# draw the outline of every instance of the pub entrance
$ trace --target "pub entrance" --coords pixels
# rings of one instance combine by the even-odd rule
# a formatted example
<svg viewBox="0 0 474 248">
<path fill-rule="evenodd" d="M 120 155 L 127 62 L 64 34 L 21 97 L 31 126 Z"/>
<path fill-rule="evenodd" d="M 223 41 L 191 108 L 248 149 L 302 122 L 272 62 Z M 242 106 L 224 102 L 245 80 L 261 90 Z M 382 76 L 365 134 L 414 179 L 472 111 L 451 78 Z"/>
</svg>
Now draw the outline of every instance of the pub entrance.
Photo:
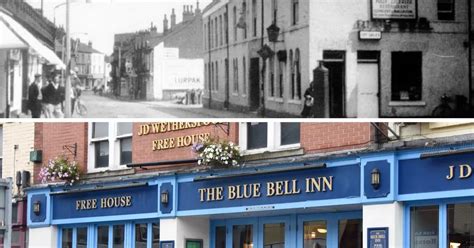
<svg viewBox="0 0 474 248">
<path fill-rule="evenodd" d="M 328 69 L 329 73 L 329 98 L 330 118 L 345 118 L 345 51 L 324 51 L 323 56 L 324 66 Z"/>
<path fill-rule="evenodd" d="M 347 247 L 362 248 L 363 239 L 362 236 L 362 213 L 358 211 L 353 212 L 330 213 L 312 214 L 296 214 L 280 216 L 264 217 L 241 219 L 237 219 L 215 220 L 211 222 L 211 248 L 294 248 L 330 248 Z"/>
</svg>

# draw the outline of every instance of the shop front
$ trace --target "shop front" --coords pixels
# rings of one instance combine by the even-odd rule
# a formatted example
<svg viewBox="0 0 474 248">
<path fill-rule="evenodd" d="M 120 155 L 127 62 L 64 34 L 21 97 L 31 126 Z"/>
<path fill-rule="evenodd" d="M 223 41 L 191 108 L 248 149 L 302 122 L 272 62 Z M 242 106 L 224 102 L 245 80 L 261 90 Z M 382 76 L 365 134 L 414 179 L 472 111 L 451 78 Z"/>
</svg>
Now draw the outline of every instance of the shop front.
<svg viewBox="0 0 474 248">
<path fill-rule="evenodd" d="M 404 213 L 405 217 L 404 232 L 404 247 L 410 247 L 415 248 L 420 247 L 433 248 L 444 247 L 455 248 L 474 247 L 474 154 L 471 149 L 465 149 L 461 152 L 431 153 L 421 154 L 420 158 L 407 159 L 399 161 L 399 200 L 404 202 Z M 457 155 L 448 155 L 451 153 Z"/>
</svg>

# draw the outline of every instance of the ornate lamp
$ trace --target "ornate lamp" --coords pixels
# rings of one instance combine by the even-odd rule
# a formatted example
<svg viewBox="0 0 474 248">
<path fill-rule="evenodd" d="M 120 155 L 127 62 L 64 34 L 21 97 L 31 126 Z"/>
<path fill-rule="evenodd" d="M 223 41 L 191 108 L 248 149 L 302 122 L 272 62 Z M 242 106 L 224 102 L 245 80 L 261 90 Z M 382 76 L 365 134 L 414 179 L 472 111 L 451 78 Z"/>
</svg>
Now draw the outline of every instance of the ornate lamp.
<svg viewBox="0 0 474 248">
<path fill-rule="evenodd" d="M 380 186 L 380 170 L 376 168 L 374 168 L 371 172 L 371 184 L 374 189 L 378 189 Z"/>
<path fill-rule="evenodd" d="M 278 39 L 278 37 L 280 32 L 280 28 L 274 23 L 268 27 L 267 30 L 268 37 L 270 42 L 279 42 Z"/>
</svg>

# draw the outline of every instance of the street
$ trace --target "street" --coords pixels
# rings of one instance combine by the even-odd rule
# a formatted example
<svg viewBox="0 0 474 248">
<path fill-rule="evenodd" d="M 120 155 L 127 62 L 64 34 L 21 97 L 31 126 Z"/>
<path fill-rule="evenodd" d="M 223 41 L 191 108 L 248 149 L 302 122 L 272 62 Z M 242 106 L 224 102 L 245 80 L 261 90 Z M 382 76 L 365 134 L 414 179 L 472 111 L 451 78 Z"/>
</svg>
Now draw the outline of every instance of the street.
<svg viewBox="0 0 474 248">
<path fill-rule="evenodd" d="M 216 110 L 212 110 L 204 108 L 200 105 L 186 105 L 178 104 L 168 101 L 131 101 L 119 100 L 106 96 L 95 95 L 92 91 L 84 91 L 82 97 L 82 101 L 87 108 L 87 113 L 86 118 L 257 118 L 256 114 L 252 113 L 237 113 L 226 111 Z M 80 118 L 75 113 L 74 118 Z"/>
</svg>

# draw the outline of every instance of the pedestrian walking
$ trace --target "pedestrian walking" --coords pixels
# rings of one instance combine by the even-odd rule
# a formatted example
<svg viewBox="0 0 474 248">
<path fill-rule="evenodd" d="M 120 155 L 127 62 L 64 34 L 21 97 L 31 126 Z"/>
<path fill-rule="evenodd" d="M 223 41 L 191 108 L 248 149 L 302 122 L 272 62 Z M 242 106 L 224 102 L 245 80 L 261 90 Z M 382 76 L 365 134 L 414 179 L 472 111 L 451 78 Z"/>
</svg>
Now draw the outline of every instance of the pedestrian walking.
<svg viewBox="0 0 474 248">
<path fill-rule="evenodd" d="M 35 77 L 34 81 L 32 82 L 28 88 L 28 101 L 27 105 L 29 110 L 30 110 L 32 117 L 33 118 L 40 118 L 41 116 L 42 109 L 41 98 L 40 86 L 41 80 L 41 74 L 36 74 Z"/>
<path fill-rule="evenodd" d="M 301 114 L 302 117 L 305 118 L 309 118 L 313 117 L 312 109 L 314 104 L 314 81 L 310 83 L 310 86 L 306 90 L 304 94 L 304 103 L 303 110 Z"/>
<path fill-rule="evenodd" d="M 61 82 L 61 77 L 60 72 L 54 72 L 53 79 L 49 85 L 44 88 L 43 93 L 43 101 L 45 105 L 46 111 L 48 118 L 63 118 L 64 116 L 62 109 L 62 104 L 65 100 L 65 88 L 61 85 L 60 80 Z"/>
</svg>

